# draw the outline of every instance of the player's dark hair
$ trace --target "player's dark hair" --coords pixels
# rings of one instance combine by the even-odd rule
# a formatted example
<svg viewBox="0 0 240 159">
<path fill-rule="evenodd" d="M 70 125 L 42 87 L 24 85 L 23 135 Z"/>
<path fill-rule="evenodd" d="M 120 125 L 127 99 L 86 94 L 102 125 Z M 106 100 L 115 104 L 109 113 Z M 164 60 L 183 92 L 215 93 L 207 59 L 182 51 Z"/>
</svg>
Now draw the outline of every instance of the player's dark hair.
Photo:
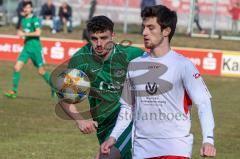
<svg viewBox="0 0 240 159">
<path fill-rule="evenodd" d="M 108 17 L 104 16 L 100 15 L 102 16 L 95 16 L 90 19 L 87 23 L 87 31 L 90 32 L 96 33 L 97 32 L 104 32 L 110 30 L 108 31 L 113 32 L 114 24 Z"/>
<path fill-rule="evenodd" d="M 27 6 L 27 5 L 31 5 L 29 6 L 33 7 L 33 5 L 32 1 L 24 1 L 23 4 L 23 8 Z"/>
<path fill-rule="evenodd" d="M 171 10 L 165 6 L 161 5 L 157 5 L 153 6 L 145 7 L 143 11 L 141 12 L 141 16 L 144 21 L 147 18 L 155 17 L 157 18 L 157 22 L 160 26 L 162 32 L 165 28 L 169 27 L 171 30 L 171 31 L 169 35 L 169 42 L 170 42 L 175 32 L 177 21 L 177 16 L 176 12 Z"/>
</svg>

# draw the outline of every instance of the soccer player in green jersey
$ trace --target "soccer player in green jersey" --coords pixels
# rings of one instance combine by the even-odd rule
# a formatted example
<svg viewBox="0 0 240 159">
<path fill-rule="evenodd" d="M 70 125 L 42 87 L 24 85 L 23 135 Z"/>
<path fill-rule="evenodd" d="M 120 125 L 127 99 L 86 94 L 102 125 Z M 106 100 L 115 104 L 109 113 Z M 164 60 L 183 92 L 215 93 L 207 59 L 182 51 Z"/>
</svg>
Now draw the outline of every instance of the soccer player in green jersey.
<svg viewBox="0 0 240 159">
<path fill-rule="evenodd" d="M 21 29 L 18 30 L 18 36 L 25 39 L 24 43 L 24 47 L 18 58 L 18 59 L 14 67 L 13 78 L 13 84 L 12 89 L 8 91 L 5 95 L 10 98 L 16 98 L 17 96 L 18 87 L 20 79 L 20 71 L 28 60 L 29 58 L 33 61 L 34 66 L 38 68 L 38 72 L 44 79 L 48 84 L 50 76 L 49 73 L 45 70 L 44 65 L 44 61 L 42 51 L 42 46 L 40 40 L 41 31 L 40 26 L 40 22 L 38 18 L 32 13 L 33 7 L 32 2 L 30 1 L 25 1 L 27 2 L 23 2 L 23 8 L 25 16 L 24 17 L 21 22 Z M 53 91 L 52 90 L 52 95 L 54 95 Z"/>
<path fill-rule="evenodd" d="M 119 100 L 124 82 L 128 64 L 131 60 L 142 55 L 144 51 L 142 49 L 130 46 L 124 46 L 120 44 L 116 44 L 112 41 L 114 34 L 113 29 L 114 25 L 112 21 L 105 16 L 95 16 L 88 21 L 87 25 L 87 29 L 89 33 L 90 43 L 87 44 L 76 53 L 71 59 L 68 65 L 68 68 L 73 68 L 81 70 L 87 74 L 91 83 L 91 90 L 88 98 L 90 106 L 91 119 L 84 119 L 82 114 L 77 109 L 75 105 L 65 103 L 61 100 L 59 103 L 67 114 L 75 120 L 81 132 L 85 134 L 89 134 L 96 131 L 98 140 L 100 145 L 106 140 L 107 140 L 115 124 L 120 108 Z M 124 132 L 116 143 L 112 151 L 112 158 L 117 159 L 120 155 L 122 159 L 131 159 L 131 123 L 128 128 Z M 99 153 L 96 158 L 101 158 Z"/>
</svg>

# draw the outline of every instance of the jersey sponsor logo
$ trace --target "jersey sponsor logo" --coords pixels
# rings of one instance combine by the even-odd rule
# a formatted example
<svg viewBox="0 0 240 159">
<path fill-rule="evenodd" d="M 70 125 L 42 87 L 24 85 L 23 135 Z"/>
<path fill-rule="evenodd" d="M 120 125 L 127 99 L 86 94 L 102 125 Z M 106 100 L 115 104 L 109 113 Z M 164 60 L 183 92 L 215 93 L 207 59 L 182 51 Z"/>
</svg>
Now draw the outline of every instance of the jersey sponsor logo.
<svg viewBox="0 0 240 159">
<path fill-rule="evenodd" d="M 99 85 L 99 90 L 104 91 L 102 90 L 108 91 L 106 90 L 114 92 L 112 91 L 119 91 L 117 90 L 121 89 L 121 85 L 120 84 L 108 83 L 107 83 L 103 81 L 101 81 Z"/>
<path fill-rule="evenodd" d="M 149 81 L 145 87 L 147 93 L 151 95 L 157 94 L 156 93 L 158 88 L 156 83 L 155 82 L 152 84 L 151 85 Z"/>
<path fill-rule="evenodd" d="M 196 73 L 192 76 L 196 79 L 197 79 L 202 75 L 200 73 Z"/>
<path fill-rule="evenodd" d="M 125 75 L 125 70 L 123 69 L 115 69 L 114 72 L 114 76 L 119 78 L 120 77 L 126 76 Z"/>
<path fill-rule="evenodd" d="M 93 73 L 98 71 L 102 69 L 103 68 L 93 68 L 92 67 L 91 72 L 93 72 Z"/>
<path fill-rule="evenodd" d="M 148 66 L 148 69 L 158 69 L 162 66 L 158 65 L 151 65 L 153 66 Z"/>
<path fill-rule="evenodd" d="M 34 25 L 36 26 L 40 25 L 39 22 L 35 22 Z"/>
<path fill-rule="evenodd" d="M 26 29 L 28 28 L 24 29 L 24 32 L 29 33 L 30 31 L 30 29 Z"/>
</svg>

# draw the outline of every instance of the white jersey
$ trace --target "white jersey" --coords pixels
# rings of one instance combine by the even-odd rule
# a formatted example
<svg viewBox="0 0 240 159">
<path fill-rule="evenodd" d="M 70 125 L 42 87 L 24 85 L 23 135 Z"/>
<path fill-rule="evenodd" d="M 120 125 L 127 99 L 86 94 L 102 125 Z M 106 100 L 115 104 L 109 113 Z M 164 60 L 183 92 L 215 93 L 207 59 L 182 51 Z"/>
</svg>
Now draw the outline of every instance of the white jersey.
<svg viewBox="0 0 240 159">
<path fill-rule="evenodd" d="M 111 135 L 117 139 L 119 135 L 128 125 L 133 118 L 133 155 L 134 159 L 139 159 L 143 158 L 170 155 L 190 157 L 192 148 L 193 136 L 190 134 L 191 122 L 189 109 L 193 102 L 197 107 L 202 128 L 203 142 L 208 142 L 213 144 L 213 136 L 214 122 L 212 113 L 210 100 L 211 96 L 202 78 L 192 62 L 181 55 L 171 50 L 165 55 L 161 57 L 153 57 L 146 53 L 142 56 L 135 59 L 129 63 L 127 77 L 120 102 L 122 104 L 121 109 L 117 123 Z M 130 114 L 132 118 L 129 118 L 125 114 Z"/>
</svg>

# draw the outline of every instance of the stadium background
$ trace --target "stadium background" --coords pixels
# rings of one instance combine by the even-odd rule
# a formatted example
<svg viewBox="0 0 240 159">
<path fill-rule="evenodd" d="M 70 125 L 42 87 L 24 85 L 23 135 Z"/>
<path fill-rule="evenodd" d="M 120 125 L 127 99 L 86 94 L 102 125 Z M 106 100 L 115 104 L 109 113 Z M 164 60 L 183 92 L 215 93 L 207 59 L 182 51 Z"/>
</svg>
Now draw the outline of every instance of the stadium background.
<svg viewBox="0 0 240 159">
<path fill-rule="evenodd" d="M 216 123 L 216 146 L 218 150 L 218 154 L 216 158 L 223 159 L 234 159 L 239 158 L 240 138 L 238 125 L 240 121 L 238 113 L 240 112 L 239 103 L 240 101 L 239 96 L 240 56 L 239 41 L 237 41 L 240 33 L 232 33 L 231 26 L 232 20 L 227 8 L 232 5 L 235 1 L 229 0 L 199 0 L 200 5 L 200 22 L 207 33 L 203 36 L 196 31 L 195 26 L 190 19 L 192 2 L 188 0 L 159 0 L 158 3 L 163 3 L 173 9 L 177 10 L 179 19 L 177 32 L 172 43 L 175 49 L 191 59 L 205 76 L 204 77 L 213 97 L 213 106 Z M 93 157 L 98 148 L 96 139 L 94 134 L 89 136 L 82 135 L 72 122 L 63 120 L 56 115 L 55 104 L 56 101 L 50 98 L 50 93 L 47 86 L 40 79 L 31 63 L 28 63 L 22 71 L 22 79 L 20 85 L 19 97 L 15 100 L 9 100 L 0 95 L 0 158 L 65 158 L 78 158 L 85 159 Z M 61 33 L 53 35 L 50 33 L 48 28 L 43 28 L 43 51 L 48 64 L 47 68 L 52 71 L 59 64 L 67 59 L 79 48 L 86 42 L 80 41 L 82 32 L 89 12 L 90 0 L 68 0 L 74 9 L 74 20 L 75 26 L 73 34 Z M 116 29 L 117 35 L 115 39 L 118 43 L 125 39 L 130 40 L 137 46 L 143 47 L 142 42 L 142 38 L 139 34 L 141 20 L 139 15 L 140 11 L 140 0 L 99 0 L 95 15 L 102 14 L 109 16 L 116 22 Z M 5 18 L 5 24 L 0 29 L 0 91 L 3 92 L 10 88 L 11 82 L 11 74 L 14 61 L 21 50 L 24 42 L 15 35 L 14 18 L 17 1 L 9 0 L 2 0 Z M 193 107 L 193 125 L 192 130 L 195 135 L 193 158 L 199 158 L 199 147 L 201 143 L 201 133 L 197 118 L 196 110 Z M 35 0 L 35 13 L 38 14 L 40 7 L 44 1 Z M 60 5 L 60 1 L 55 0 L 56 7 Z M 188 37 L 190 31 L 193 37 Z"/>
</svg>

